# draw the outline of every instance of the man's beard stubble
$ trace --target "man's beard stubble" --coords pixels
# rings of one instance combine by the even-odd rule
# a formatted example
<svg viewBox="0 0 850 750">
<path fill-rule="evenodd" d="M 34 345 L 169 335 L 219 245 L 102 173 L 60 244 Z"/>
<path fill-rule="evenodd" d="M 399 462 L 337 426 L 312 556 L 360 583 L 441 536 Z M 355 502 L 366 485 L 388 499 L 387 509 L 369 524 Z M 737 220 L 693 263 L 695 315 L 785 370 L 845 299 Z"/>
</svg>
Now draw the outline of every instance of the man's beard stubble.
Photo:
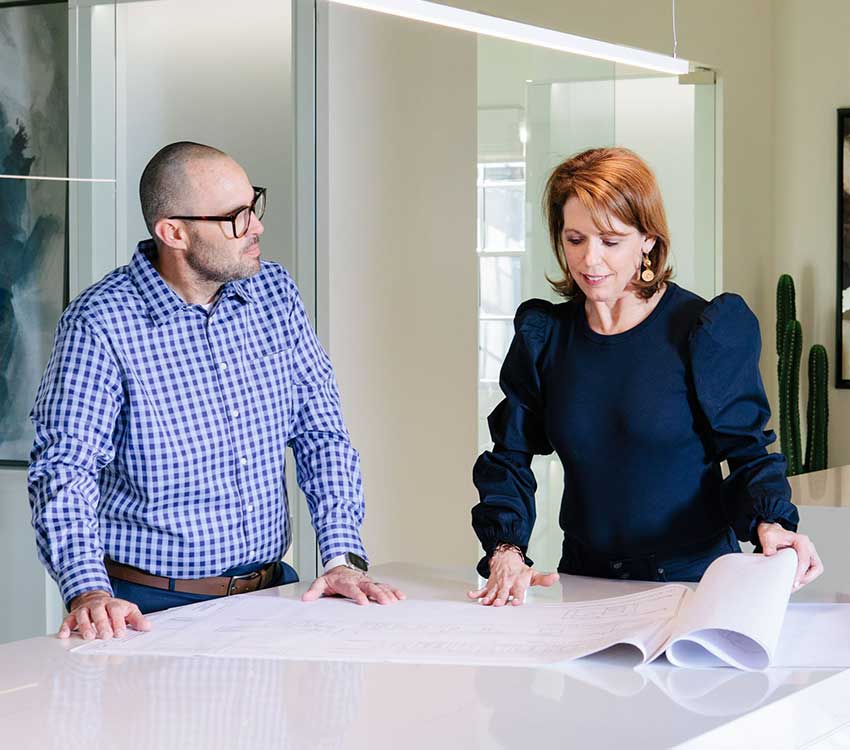
<svg viewBox="0 0 850 750">
<path fill-rule="evenodd" d="M 243 255 L 248 251 L 259 245 L 259 235 L 248 235 L 245 239 L 248 243 L 240 248 L 240 255 L 239 260 L 228 263 L 222 263 L 226 258 L 220 249 L 211 243 L 204 242 L 201 238 L 196 236 L 192 244 L 192 251 L 186 254 L 186 260 L 189 266 L 205 281 L 223 284 L 232 281 L 248 278 L 257 274 L 261 267 L 260 258 L 248 258 Z"/>
</svg>

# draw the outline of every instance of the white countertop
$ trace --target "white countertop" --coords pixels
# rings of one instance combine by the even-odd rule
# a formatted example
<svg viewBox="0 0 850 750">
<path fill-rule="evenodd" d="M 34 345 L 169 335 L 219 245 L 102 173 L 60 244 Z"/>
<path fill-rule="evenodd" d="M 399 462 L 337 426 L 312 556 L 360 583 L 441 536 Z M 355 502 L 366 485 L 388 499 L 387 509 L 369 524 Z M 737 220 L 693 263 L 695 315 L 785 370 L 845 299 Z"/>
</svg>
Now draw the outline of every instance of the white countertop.
<svg viewBox="0 0 850 750">
<path fill-rule="evenodd" d="M 728 670 L 685 670 L 658 663 L 634 672 L 631 656 L 623 652 L 581 660 L 560 671 L 511 668 L 199 658 L 85 656 L 68 652 L 71 644 L 47 636 L 0 646 L 0 745 L 5 748 L 120 748 L 127 750 L 210 748 L 437 748 L 541 748 L 545 747 L 660 748 L 689 742 L 690 748 L 753 747 L 761 737 L 772 737 L 765 747 L 850 747 L 850 672 L 772 669 L 760 674 Z M 476 581 L 473 571 L 394 564 L 376 567 L 376 576 L 401 585 L 410 597 L 461 599 Z M 828 565 L 833 544 L 846 557 L 850 512 L 833 508 L 802 508 L 802 517 Z M 561 577 L 560 585 L 533 593 L 537 600 L 595 598 L 640 590 L 653 584 Z M 827 576 L 796 595 L 794 601 L 849 601 L 850 568 L 836 559 Z M 298 596 L 307 586 L 302 583 L 247 596 Z"/>
<path fill-rule="evenodd" d="M 808 506 L 844 508 L 850 507 L 850 465 L 797 475 L 789 478 L 794 502 Z"/>
<path fill-rule="evenodd" d="M 68 653 L 70 643 L 51 638 L 38 638 L 0 646 L 0 735 L 6 748 L 179 748 L 404 748 L 545 747 L 669 747 L 724 726 L 739 716 L 829 678 L 834 671 L 788 670 L 748 673 L 733 670 L 682 670 L 659 664 L 634 672 L 630 655 L 622 653 L 575 662 L 563 672 L 530 669 L 196 658 L 128 657 L 121 659 Z M 422 599 L 462 597 L 476 579 L 456 570 L 390 565 L 377 567 L 376 575 L 404 586 L 409 596 Z M 562 576 L 561 585 L 535 594 L 535 599 L 581 599 L 637 590 L 649 584 L 598 581 Z M 248 596 L 297 596 L 307 584 L 298 584 Z"/>
</svg>

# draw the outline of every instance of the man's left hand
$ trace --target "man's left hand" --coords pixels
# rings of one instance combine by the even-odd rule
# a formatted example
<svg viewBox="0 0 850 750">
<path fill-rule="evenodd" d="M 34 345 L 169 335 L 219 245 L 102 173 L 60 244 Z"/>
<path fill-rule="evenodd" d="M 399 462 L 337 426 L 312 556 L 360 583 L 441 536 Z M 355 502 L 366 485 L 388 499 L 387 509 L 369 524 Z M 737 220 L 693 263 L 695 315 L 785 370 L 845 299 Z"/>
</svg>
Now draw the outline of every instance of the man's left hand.
<svg viewBox="0 0 850 750">
<path fill-rule="evenodd" d="M 798 559 L 798 565 L 793 585 L 792 591 L 796 591 L 822 574 L 824 567 L 812 541 L 808 536 L 786 530 L 778 523 L 761 522 L 757 528 L 757 534 L 765 556 L 773 556 L 779 549 L 790 547 L 796 551 Z"/>
<path fill-rule="evenodd" d="M 402 592 L 391 585 L 374 581 L 364 573 L 340 564 L 315 580 L 308 590 L 302 597 L 302 601 L 312 601 L 324 596 L 341 596 L 351 599 L 360 605 L 365 605 L 372 601 L 381 604 L 389 604 L 407 598 Z"/>
</svg>

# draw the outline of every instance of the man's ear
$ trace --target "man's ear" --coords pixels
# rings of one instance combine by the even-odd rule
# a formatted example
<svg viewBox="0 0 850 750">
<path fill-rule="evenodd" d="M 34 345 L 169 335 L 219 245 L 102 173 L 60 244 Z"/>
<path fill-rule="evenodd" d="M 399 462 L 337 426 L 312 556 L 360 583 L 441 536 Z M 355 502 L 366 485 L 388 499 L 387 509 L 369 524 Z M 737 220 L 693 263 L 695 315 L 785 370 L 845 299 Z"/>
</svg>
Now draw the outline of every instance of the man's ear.
<svg viewBox="0 0 850 750">
<path fill-rule="evenodd" d="M 164 218 L 157 221 L 154 227 L 154 233 L 161 243 L 166 246 L 178 249 L 186 249 L 188 244 L 187 227 L 184 221 Z"/>
</svg>

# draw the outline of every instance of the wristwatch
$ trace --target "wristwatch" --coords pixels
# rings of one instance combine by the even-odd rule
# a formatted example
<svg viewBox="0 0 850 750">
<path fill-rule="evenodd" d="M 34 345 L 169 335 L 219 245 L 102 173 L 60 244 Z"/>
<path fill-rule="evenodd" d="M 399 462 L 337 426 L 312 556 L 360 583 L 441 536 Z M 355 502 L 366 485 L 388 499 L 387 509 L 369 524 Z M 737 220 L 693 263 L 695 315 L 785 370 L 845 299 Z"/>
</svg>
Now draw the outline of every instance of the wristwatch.
<svg viewBox="0 0 850 750">
<path fill-rule="evenodd" d="M 356 554 L 351 552 L 346 552 L 345 554 L 336 556 L 328 561 L 324 566 L 324 572 L 326 573 L 331 569 L 342 565 L 365 574 L 368 570 L 369 565 L 363 558 Z"/>
</svg>

